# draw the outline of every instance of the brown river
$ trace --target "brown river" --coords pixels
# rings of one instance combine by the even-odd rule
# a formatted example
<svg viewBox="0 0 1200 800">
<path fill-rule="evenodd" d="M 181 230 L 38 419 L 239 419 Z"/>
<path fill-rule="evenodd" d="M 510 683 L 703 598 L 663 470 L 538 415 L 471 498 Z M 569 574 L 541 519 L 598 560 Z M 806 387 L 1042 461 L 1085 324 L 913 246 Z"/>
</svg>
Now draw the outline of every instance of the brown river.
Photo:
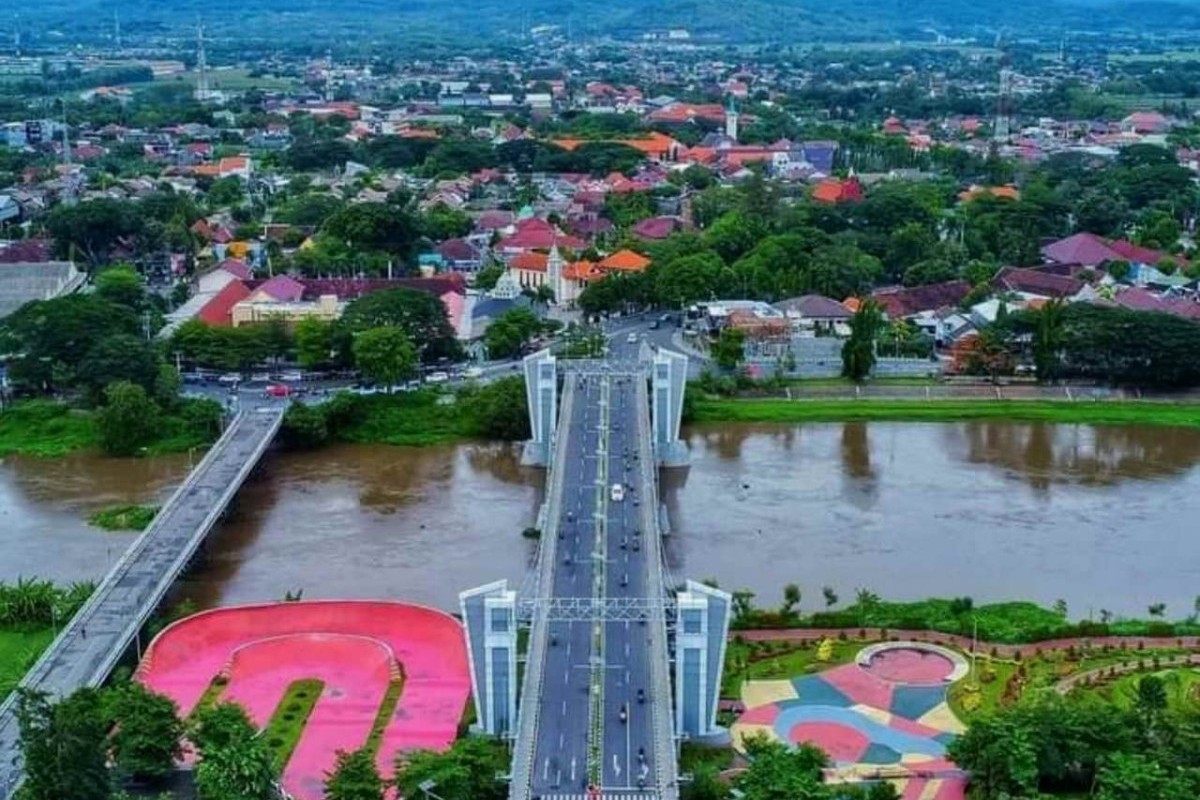
<svg viewBox="0 0 1200 800">
<path fill-rule="evenodd" d="M 971 594 L 978 601 L 1031 598 L 1047 604 L 1063 598 L 1075 618 L 1110 611 L 1143 616 L 1149 603 L 1165 602 L 1172 618 L 1191 613 L 1200 575 L 1200 430 L 971 422 L 947 424 L 720 425 L 688 431 L 693 466 L 665 474 L 664 493 L 673 526 L 666 551 L 674 577 L 715 578 L 725 589 L 750 588 L 763 604 L 775 604 L 789 581 L 802 586 L 805 608 L 815 607 L 826 584 L 848 601 L 861 586 L 893 599 Z M 455 608 L 458 590 L 501 578 L 522 582 L 532 550 L 519 531 L 533 522 L 545 482 L 540 471 L 520 468 L 514 447 L 466 443 L 419 449 L 348 445 L 305 454 L 272 454 L 238 496 L 235 509 L 208 541 L 203 559 L 175 592 L 202 605 L 278 599 L 300 589 L 305 597 L 390 597 Z M 187 457 L 130 462 L 80 455 L 58 460 L 0 460 L 0 580 L 33 574 L 63 580 L 99 577 L 133 535 L 100 531 L 86 524 L 88 513 L 114 503 L 161 501 L 189 467 Z"/>
</svg>

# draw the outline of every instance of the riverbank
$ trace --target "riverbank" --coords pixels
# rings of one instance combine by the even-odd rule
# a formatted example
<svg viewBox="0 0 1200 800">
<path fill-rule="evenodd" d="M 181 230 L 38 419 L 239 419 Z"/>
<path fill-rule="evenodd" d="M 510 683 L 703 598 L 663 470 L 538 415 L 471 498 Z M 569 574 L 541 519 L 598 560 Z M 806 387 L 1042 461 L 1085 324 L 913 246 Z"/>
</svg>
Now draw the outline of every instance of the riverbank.
<svg viewBox="0 0 1200 800">
<path fill-rule="evenodd" d="M 14 455 L 42 458 L 55 458 L 79 451 L 100 449 L 100 435 L 94 411 L 73 408 L 63 403 L 44 400 L 30 400 L 16 403 L 0 413 L 0 457 Z M 160 418 L 156 438 L 145 446 L 142 454 L 151 456 L 185 452 L 206 447 L 219 436 L 219 409 L 209 401 L 182 399 L 172 413 L 164 413 Z"/>
<path fill-rule="evenodd" d="M 1133 401 L 1036 401 L 981 399 L 975 400 L 856 400 L 850 399 L 826 400 L 748 399 L 705 397 L 695 398 L 691 405 L 690 423 L 744 422 L 799 423 L 862 421 L 896 421 L 945 422 L 979 420 L 1104 425 L 1142 425 L 1188 427 L 1200 427 L 1200 404 Z"/>
</svg>

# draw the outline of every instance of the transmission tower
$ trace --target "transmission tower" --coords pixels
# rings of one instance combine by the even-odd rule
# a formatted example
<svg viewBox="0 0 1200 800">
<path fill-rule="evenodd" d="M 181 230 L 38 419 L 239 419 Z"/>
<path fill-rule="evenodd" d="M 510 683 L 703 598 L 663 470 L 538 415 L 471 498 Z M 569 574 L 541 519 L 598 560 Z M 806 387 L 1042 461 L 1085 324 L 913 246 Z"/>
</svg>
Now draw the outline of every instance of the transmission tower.
<svg viewBox="0 0 1200 800">
<path fill-rule="evenodd" d="M 997 38 L 997 45 L 1001 52 L 999 76 L 999 88 L 993 138 L 998 143 L 1007 143 L 1011 134 L 1013 87 L 1013 79 L 1012 60 L 1010 46 L 1002 32 Z"/>
<path fill-rule="evenodd" d="M 198 75 L 194 96 L 196 100 L 202 103 L 208 102 L 211 96 L 205 47 L 203 24 L 198 24 L 196 29 L 197 45 L 197 60 L 196 67 Z"/>
</svg>

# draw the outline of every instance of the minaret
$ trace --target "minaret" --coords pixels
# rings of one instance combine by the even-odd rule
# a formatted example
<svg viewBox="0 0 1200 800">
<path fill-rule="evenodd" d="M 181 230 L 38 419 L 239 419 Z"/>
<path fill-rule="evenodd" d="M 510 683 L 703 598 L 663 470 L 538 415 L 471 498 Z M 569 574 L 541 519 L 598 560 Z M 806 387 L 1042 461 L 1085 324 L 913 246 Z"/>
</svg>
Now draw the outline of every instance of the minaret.
<svg viewBox="0 0 1200 800">
<path fill-rule="evenodd" d="M 725 112 L 725 135 L 735 143 L 738 137 L 739 117 L 734 98 L 730 95 Z"/>
<path fill-rule="evenodd" d="M 557 246 L 556 237 L 548 257 L 547 268 L 548 284 L 554 293 L 555 303 L 558 304 L 564 296 L 562 282 L 562 274 L 564 263 L 563 258 Z"/>
</svg>

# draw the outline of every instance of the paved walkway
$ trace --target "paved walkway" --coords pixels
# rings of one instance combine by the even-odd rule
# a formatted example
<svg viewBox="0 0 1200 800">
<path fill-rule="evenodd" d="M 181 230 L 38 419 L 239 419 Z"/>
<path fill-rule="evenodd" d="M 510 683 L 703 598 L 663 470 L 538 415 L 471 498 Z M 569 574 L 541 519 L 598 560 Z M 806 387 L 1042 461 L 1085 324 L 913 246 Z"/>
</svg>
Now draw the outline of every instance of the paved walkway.
<svg viewBox="0 0 1200 800">
<path fill-rule="evenodd" d="M 826 638 L 837 638 L 844 633 L 849 641 L 864 641 L 877 640 L 884 637 L 954 646 L 970 653 L 972 646 L 972 638 L 960 635 L 924 630 L 883 629 L 867 627 L 826 629 L 814 628 L 730 630 L 730 638 L 739 637 L 747 641 L 768 641 L 814 642 Z M 1022 659 L 1050 650 L 1063 650 L 1085 646 L 1096 648 L 1106 646 L 1119 648 L 1123 645 L 1130 650 L 1161 648 L 1200 649 L 1200 636 L 1164 637 L 1122 636 L 1102 636 L 1053 639 L 1021 645 L 995 644 L 979 640 L 980 652 L 990 652 L 994 649 L 997 657 L 1012 658 L 1019 652 Z M 860 638 L 860 631 L 865 632 L 865 639 Z"/>
</svg>

